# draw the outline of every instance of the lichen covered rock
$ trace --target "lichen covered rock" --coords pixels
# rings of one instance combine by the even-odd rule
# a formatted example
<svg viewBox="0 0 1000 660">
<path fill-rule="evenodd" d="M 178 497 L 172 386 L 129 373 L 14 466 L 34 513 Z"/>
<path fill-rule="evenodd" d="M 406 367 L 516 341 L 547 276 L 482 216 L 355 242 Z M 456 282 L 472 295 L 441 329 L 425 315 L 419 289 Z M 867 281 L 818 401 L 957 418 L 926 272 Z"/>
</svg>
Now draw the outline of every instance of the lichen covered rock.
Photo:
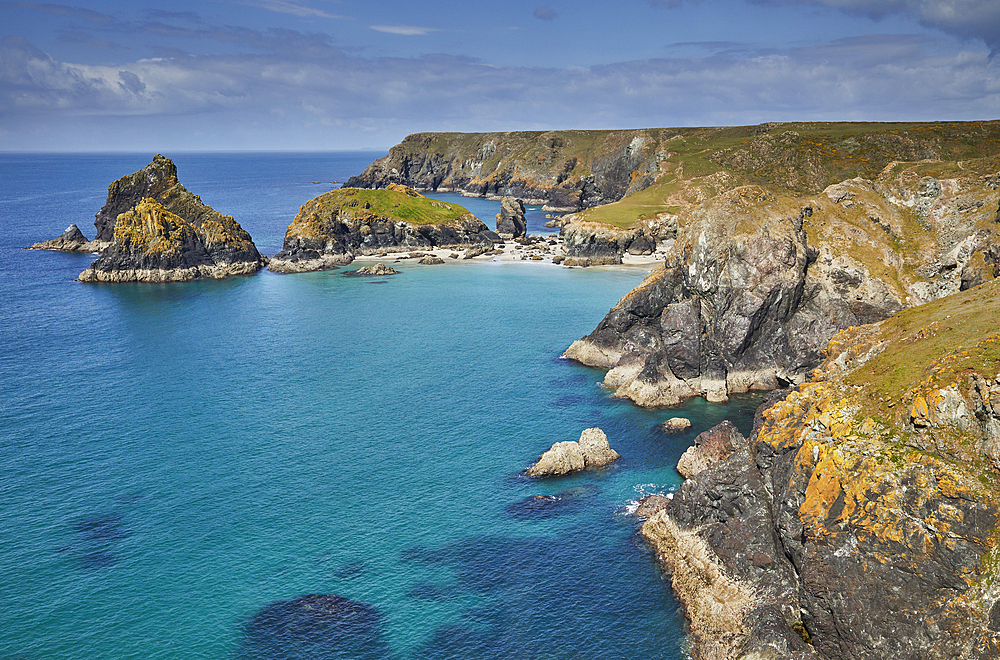
<svg viewBox="0 0 1000 660">
<path fill-rule="evenodd" d="M 750 444 L 688 478 L 669 502 L 649 519 L 642 530 L 672 573 L 672 582 L 691 619 L 694 657 L 733 658 L 781 657 L 876 660 L 888 657 L 994 659 L 1000 652 L 1000 596 L 996 534 L 1000 517 L 1000 472 L 994 458 L 999 396 L 1000 335 L 993 320 L 1000 314 L 1000 286 L 995 281 L 900 313 L 882 323 L 843 330 L 831 342 L 813 380 L 770 402 L 759 412 Z"/>
<path fill-rule="evenodd" d="M 203 214 L 195 224 L 168 210 L 156 200 L 147 198 L 119 216 L 114 229 L 113 242 L 90 267 L 79 275 L 81 282 L 154 282 L 185 281 L 201 277 L 218 278 L 255 273 L 263 266 L 264 260 L 257 251 L 250 237 L 231 216 L 224 216 L 215 212 Z"/>
</svg>

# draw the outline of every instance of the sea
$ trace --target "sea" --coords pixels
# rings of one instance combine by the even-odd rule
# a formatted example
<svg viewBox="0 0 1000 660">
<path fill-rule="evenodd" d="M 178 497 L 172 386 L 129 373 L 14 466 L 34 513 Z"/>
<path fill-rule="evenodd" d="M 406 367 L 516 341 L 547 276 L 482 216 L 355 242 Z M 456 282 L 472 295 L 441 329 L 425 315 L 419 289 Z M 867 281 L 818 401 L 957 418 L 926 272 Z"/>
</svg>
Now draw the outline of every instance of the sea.
<svg viewBox="0 0 1000 660">
<path fill-rule="evenodd" d="M 440 267 L 399 262 L 400 275 L 373 279 L 344 277 L 345 270 L 162 284 L 84 284 L 75 280 L 95 256 L 22 249 L 77 224 L 89 238 L 111 181 L 145 167 L 154 154 L 5 154 L 0 159 L 0 660 L 42 660 L 487 659 L 540 660 L 686 657 L 683 613 L 628 509 L 640 496 L 674 491 L 681 481 L 674 464 L 696 434 L 727 418 L 748 433 L 758 399 L 748 395 L 720 405 L 694 399 L 674 408 L 640 409 L 601 387 L 602 371 L 559 358 L 571 342 L 589 333 L 618 299 L 641 281 L 648 269 L 630 267 L 568 268 L 532 262 L 453 262 Z M 275 254 L 299 206 L 360 172 L 381 153 L 171 153 L 182 183 L 210 206 L 239 220 L 263 254 Z M 608 468 L 549 479 L 527 479 L 522 472 L 556 441 L 575 440 L 588 427 L 600 427 L 622 458 Z M 492 227 L 498 202 L 442 195 L 466 206 Z M 692 419 L 690 431 L 669 436 L 656 427 L 673 415 Z M 528 211 L 530 233 L 549 233 L 540 208 Z"/>
</svg>

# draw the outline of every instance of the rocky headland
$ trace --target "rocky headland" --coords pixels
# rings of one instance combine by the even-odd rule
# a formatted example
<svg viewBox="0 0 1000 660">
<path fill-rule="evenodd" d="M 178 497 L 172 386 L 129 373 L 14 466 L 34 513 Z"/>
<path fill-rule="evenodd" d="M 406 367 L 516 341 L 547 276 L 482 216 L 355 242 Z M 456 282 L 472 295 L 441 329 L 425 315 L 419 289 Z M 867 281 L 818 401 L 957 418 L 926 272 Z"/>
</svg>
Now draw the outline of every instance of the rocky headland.
<svg viewBox="0 0 1000 660">
<path fill-rule="evenodd" d="M 393 184 L 384 189 L 374 190 L 343 188 L 320 195 L 303 205 L 286 232 L 282 250 L 269 260 L 269 270 L 288 273 L 324 270 L 350 263 L 356 256 L 367 255 L 384 256 L 390 252 L 411 251 L 416 248 L 452 250 L 477 246 L 492 249 L 493 243 L 501 241 L 499 236 L 463 207 L 430 199 L 405 186 Z"/>
<path fill-rule="evenodd" d="M 994 155 L 958 161 L 927 160 L 914 162 L 890 161 L 871 178 L 857 177 L 831 184 L 813 194 L 791 193 L 788 185 L 749 183 L 732 171 L 713 174 L 711 187 L 702 180 L 664 180 L 667 188 L 684 185 L 688 190 L 663 199 L 677 204 L 659 207 L 660 227 L 676 226 L 676 237 L 657 244 L 664 264 L 618 303 L 591 334 L 574 343 L 564 355 L 588 365 L 610 369 L 604 384 L 643 406 L 672 405 L 689 396 L 701 395 L 713 401 L 724 401 L 730 393 L 769 389 L 802 382 L 819 363 L 825 345 L 838 330 L 884 319 L 904 308 L 925 303 L 995 278 L 1000 260 L 997 236 L 1000 229 L 1000 163 Z M 635 201 L 629 199 L 591 211 L 589 217 L 608 218 L 637 209 Z M 576 221 L 565 227 L 567 263 L 571 263 L 571 238 Z M 621 242 L 621 231 L 604 225 L 608 244 Z M 629 202 L 635 208 L 614 209 Z M 660 187 L 660 181 L 639 196 Z M 647 213 L 657 208 L 644 202 Z"/>
<path fill-rule="evenodd" d="M 901 312 L 884 321 L 840 331 L 829 344 L 811 381 L 774 394 L 761 406 L 749 441 L 726 429 L 714 429 L 691 453 L 710 454 L 671 497 L 658 499 L 642 530 L 666 568 L 690 622 L 693 659 L 795 658 L 805 660 L 912 658 L 995 659 L 1000 653 L 1000 591 L 997 531 L 1000 520 L 1000 355 L 1000 283 L 992 282 Z"/>
<path fill-rule="evenodd" d="M 230 216 L 221 214 L 202 202 L 198 196 L 191 193 L 178 181 L 176 167 L 171 160 L 157 153 L 152 162 L 142 170 L 121 178 L 109 186 L 106 204 L 96 215 L 97 234 L 94 243 L 106 245 L 98 259 L 78 277 L 82 282 L 152 282 L 185 281 L 201 277 L 217 278 L 254 273 L 264 266 L 265 260 L 257 250 L 249 234 Z"/>
</svg>

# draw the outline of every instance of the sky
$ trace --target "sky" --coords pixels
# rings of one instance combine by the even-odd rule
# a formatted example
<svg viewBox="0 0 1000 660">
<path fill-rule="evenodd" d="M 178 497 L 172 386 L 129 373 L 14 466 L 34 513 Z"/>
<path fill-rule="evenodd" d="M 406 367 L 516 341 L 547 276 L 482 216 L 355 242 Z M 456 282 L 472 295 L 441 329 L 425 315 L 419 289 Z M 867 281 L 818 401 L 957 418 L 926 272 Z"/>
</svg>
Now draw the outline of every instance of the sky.
<svg viewBox="0 0 1000 660">
<path fill-rule="evenodd" d="M 492 131 L 742 125 L 773 121 L 930 121 L 1000 119 L 1000 0 L 435 0 L 179 0 L 166 3 L 143 0 L 73 0 L 69 3 L 0 0 L 0 151 L 386 150 L 409 134 L 424 131 Z"/>
</svg>

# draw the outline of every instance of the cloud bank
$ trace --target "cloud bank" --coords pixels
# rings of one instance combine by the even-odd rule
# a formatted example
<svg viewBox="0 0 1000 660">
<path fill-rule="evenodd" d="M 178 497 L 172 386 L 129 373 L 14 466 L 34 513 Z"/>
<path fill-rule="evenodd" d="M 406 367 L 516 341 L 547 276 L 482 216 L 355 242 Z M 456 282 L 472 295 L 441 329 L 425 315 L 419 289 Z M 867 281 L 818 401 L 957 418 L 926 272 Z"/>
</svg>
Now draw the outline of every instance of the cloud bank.
<svg viewBox="0 0 1000 660">
<path fill-rule="evenodd" d="M 325 35 L 283 30 L 258 31 L 230 28 L 210 31 L 215 40 L 236 40 L 261 52 L 224 55 L 170 54 L 107 67 L 59 61 L 20 37 L 7 37 L 0 44 L 0 143 L 6 149 L 62 148 L 73 142 L 81 149 L 224 148 L 294 149 L 388 147 L 407 133 L 428 130 L 473 131 L 751 124 L 766 121 L 829 120 L 919 120 L 995 118 L 1000 107 L 1000 67 L 982 51 L 942 53 L 928 37 L 889 35 L 844 39 L 808 47 L 760 50 L 741 49 L 702 56 L 639 60 L 582 68 L 555 68 L 499 66 L 457 56 L 431 55 L 415 58 L 360 57 L 338 50 Z"/>
</svg>

